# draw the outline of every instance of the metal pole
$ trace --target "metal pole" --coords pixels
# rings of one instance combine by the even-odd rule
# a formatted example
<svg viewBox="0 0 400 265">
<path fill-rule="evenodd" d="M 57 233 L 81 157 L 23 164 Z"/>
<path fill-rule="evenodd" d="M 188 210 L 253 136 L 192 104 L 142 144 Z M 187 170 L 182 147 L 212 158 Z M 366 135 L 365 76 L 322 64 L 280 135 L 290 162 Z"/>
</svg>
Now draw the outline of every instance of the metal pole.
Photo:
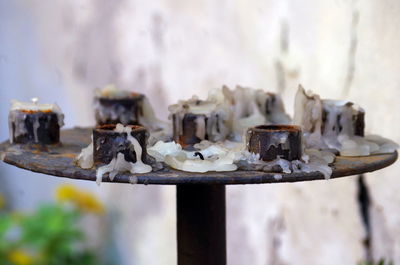
<svg viewBox="0 0 400 265">
<path fill-rule="evenodd" d="M 226 265 L 226 217 L 225 194 L 225 185 L 188 185 L 177 185 L 177 217 L 178 265 Z"/>
</svg>

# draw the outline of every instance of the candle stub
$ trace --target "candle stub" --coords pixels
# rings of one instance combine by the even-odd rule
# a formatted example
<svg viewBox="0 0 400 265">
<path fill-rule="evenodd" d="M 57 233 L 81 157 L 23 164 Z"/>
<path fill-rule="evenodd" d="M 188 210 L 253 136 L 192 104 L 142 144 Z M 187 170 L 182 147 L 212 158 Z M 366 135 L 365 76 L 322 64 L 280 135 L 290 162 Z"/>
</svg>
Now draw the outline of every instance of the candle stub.
<svg viewBox="0 0 400 265">
<path fill-rule="evenodd" d="M 97 126 L 93 131 L 93 138 L 94 150 L 93 157 L 95 163 L 107 164 L 120 153 L 124 154 L 126 160 L 129 162 L 135 163 L 139 160 L 146 162 L 147 160 L 146 143 L 148 136 L 147 130 L 141 126 L 132 125 L 126 126 L 109 124 L 107 125 Z M 134 148 L 137 140 L 142 150 L 141 152 L 141 156 L 138 158 Z M 134 137 L 136 141 L 133 143 L 131 137 Z"/>
<path fill-rule="evenodd" d="M 306 92 L 303 87 L 299 86 L 295 101 L 295 109 L 294 122 L 303 128 L 305 143 L 306 147 L 310 148 L 325 149 L 334 149 L 338 151 L 342 154 L 367 155 L 374 150 L 369 147 L 370 144 L 364 139 L 365 116 L 365 112 L 362 108 L 351 102 L 340 100 L 333 100 L 321 99 L 320 96 L 309 91 Z M 352 151 L 348 152 L 349 146 Z"/>
<path fill-rule="evenodd" d="M 95 114 L 96 121 L 98 125 L 111 124 L 116 124 L 120 123 L 124 125 L 137 125 L 141 124 L 140 118 L 143 116 L 143 105 L 144 95 L 124 90 L 117 89 L 114 85 L 109 85 L 103 89 L 96 91 L 96 95 L 94 100 Z"/>
<path fill-rule="evenodd" d="M 238 86 L 232 91 L 226 86 L 210 90 L 206 100 L 201 100 L 195 96 L 188 100 L 182 100 L 177 103 L 168 107 L 171 113 L 170 117 L 173 122 L 173 139 L 184 146 L 196 144 L 203 140 L 208 140 L 212 142 L 224 141 L 225 139 L 238 141 L 248 128 L 263 124 L 289 124 L 291 121 L 290 117 L 286 114 L 282 99 L 279 95 L 261 90 L 254 90 L 249 88 Z"/>
<path fill-rule="evenodd" d="M 57 104 L 39 104 L 37 98 L 33 98 L 31 102 L 22 102 L 14 100 L 13 99 L 8 118 L 9 124 L 10 142 L 24 144 L 28 143 L 49 144 L 55 144 L 59 142 L 60 134 L 60 129 L 64 124 L 64 116 Z"/>
<path fill-rule="evenodd" d="M 263 125 L 248 129 L 247 133 L 248 149 L 251 152 L 260 155 L 260 159 L 266 161 L 271 161 L 280 158 L 290 161 L 295 160 L 300 160 L 302 156 L 302 142 L 301 144 L 302 133 L 299 126 L 287 125 Z"/>
<path fill-rule="evenodd" d="M 211 100 L 199 100 L 196 96 L 186 101 L 181 101 L 177 104 L 169 106 L 173 123 L 173 139 L 184 146 L 191 145 L 201 142 L 203 140 L 208 140 L 213 142 L 225 140 L 229 134 L 231 129 L 231 113 L 227 109 L 225 105 Z"/>
<path fill-rule="evenodd" d="M 152 171 L 152 167 L 148 163 L 150 159 L 147 154 L 146 148 L 148 133 L 144 127 L 132 125 L 124 126 L 120 124 L 115 125 L 107 125 L 99 126 L 93 130 L 93 163 L 107 164 L 98 168 L 96 173 L 97 183 L 100 183 L 104 174 L 109 173 L 110 180 L 113 180 L 118 173 L 127 171 L 131 173 L 147 173 Z"/>
</svg>

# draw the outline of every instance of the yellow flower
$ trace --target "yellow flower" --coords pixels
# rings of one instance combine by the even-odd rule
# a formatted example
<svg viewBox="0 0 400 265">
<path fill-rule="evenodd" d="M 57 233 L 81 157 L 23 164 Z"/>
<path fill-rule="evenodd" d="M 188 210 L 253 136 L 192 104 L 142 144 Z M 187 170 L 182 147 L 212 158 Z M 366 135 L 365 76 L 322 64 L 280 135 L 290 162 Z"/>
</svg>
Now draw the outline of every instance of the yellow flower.
<svg viewBox="0 0 400 265">
<path fill-rule="evenodd" d="M 33 263 L 33 258 L 27 253 L 23 251 L 19 250 L 13 250 L 8 254 L 8 258 L 11 263 L 17 265 L 29 265 Z"/>
<path fill-rule="evenodd" d="M 104 206 L 92 193 L 84 191 L 78 189 L 74 186 L 70 185 L 62 185 L 57 189 L 56 196 L 59 201 L 64 202 L 69 202 L 73 204 L 82 210 L 93 213 L 100 214 L 104 212 Z"/>
<path fill-rule="evenodd" d="M 0 209 L 4 207 L 5 205 L 5 199 L 3 195 L 1 193 L 0 196 Z"/>
<path fill-rule="evenodd" d="M 82 192 L 80 195 L 79 199 L 77 202 L 78 206 L 84 210 L 88 211 L 89 212 L 100 214 L 104 212 L 104 208 L 102 203 L 98 201 L 96 197 L 92 194 L 87 192 L 86 193 Z"/>
<path fill-rule="evenodd" d="M 64 184 L 66 185 L 61 185 L 61 186 L 57 188 L 56 194 L 56 198 L 61 202 L 74 200 L 75 197 L 77 197 L 78 191 L 73 185 Z"/>
</svg>

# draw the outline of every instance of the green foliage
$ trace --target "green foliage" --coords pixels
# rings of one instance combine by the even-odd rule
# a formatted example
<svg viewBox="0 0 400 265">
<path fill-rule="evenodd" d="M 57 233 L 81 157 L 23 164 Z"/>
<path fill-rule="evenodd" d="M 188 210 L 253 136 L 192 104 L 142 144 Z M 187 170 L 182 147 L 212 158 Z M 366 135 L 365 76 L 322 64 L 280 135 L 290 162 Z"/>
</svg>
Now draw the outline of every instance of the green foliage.
<svg viewBox="0 0 400 265">
<path fill-rule="evenodd" d="M 84 235 L 77 224 L 81 217 L 81 213 L 78 208 L 69 207 L 59 204 L 41 206 L 32 215 L 14 215 L 0 212 L 0 259 L 4 265 L 65 265 L 69 264 L 80 265 L 101 265 L 93 252 L 84 248 Z"/>
<path fill-rule="evenodd" d="M 10 216 L 3 214 L 5 213 L 0 213 L 0 260 L 5 261 L 7 256 L 6 253 L 8 253 L 12 248 L 15 244 L 15 243 L 10 240 L 7 240 L 6 235 L 7 235 L 7 231 L 10 231 L 12 226 L 13 226 Z"/>
</svg>

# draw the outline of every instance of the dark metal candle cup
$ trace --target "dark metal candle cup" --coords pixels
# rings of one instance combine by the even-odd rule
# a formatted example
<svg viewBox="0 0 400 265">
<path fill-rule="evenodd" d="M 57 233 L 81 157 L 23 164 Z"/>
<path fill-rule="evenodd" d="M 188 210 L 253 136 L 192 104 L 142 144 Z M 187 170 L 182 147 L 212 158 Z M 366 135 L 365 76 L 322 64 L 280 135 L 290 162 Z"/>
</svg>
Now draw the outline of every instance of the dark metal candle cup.
<svg viewBox="0 0 400 265">
<path fill-rule="evenodd" d="M 175 114 L 172 115 L 173 125 L 173 137 L 175 141 L 183 146 L 188 146 L 193 145 L 202 141 L 203 140 L 208 140 L 207 129 L 206 131 L 207 123 L 207 117 L 204 115 L 199 115 L 190 113 L 186 113 L 181 121 L 176 119 L 180 119 L 179 115 Z M 197 120 L 199 117 L 204 119 L 205 131 L 205 135 L 204 139 L 200 139 L 200 138 L 196 136 L 197 128 L 198 125 Z M 177 123 L 179 123 L 180 128 L 177 128 Z"/>
<path fill-rule="evenodd" d="M 247 135 L 248 147 L 249 151 L 260 155 L 260 160 L 271 161 L 279 157 L 290 161 L 293 160 L 299 160 L 302 155 L 302 148 L 301 139 L 302 135 L 300 126 L 286 125 L 263 125 L 248 129 Z"/>
<path fill-rule="evenodd" d="M 354 135 L 363 137 L 364 135 L 365 121 L 365 111 L 360 109 L 359 109 L 354 112 L 348 118 L 352 124 Z M 344 115 L 343 111 L 344 111 L 342 106 L 339 106 L 342 108 L 342 112 L 338 112 L 337 115 L 333 116 L 334 126 L 334 128 L 328 128 L 328 130 L 330 129 L 335 131 L 338 136 L 341 132 L 341 129 L 343 126 L 341 118 L 342 115 Z M 327 119 L 329 115 L 329 109 L 323 107 L 322 112 L 322 119 L 321 130 L 322 134 L 323 134 L 327 133 L 325 132 L 327 125 L 325 125 L 330 123 Z M 353 104 L 352 102 L 348 102 L 343 106 L 347 108 L 352 108 Z"/>
<path fill-rule="evenodd" d="M 362 111 L 355 116 L 354 117 L 353 123 L 355 135 L 364 137 L 365 121 L 365 113 L 366 112 Z"/>
<path fill-rule="evenodd" d="M 133 145 L 128 139 L 127 133 L 123 132 L 118 132 L 114 131 L 117 125 L 111 124 L 107 125 L 103 125 L 96 127 L 93 131 L 93 157 L 95 163 L 102 163 L 107 164 L 120 153 L 124 154 L 125 160 L 133 163 L 137 162 L 136 153 Z M 129 125 L 132 129 L 131 134 L 139 143 L 142 148 L 142 152 L 141 159 L 143 162 L 147 162 L 147 154 L 146 145 L 148 134 L 147 130 L 144 127 L 135 125 Z"/>
<path fill-rule="evenodd" d="M 144 95 L 132 93 L 131 97 L 122 98 L 100 97 L 95 97 L 95 115 L 96 121 L 98 125 L 112 124 L 116 124 L 120 123 L 124 125 L 140 125 L 140 117 L 142 113 L 142 106 Z"/>
<path fill-rule="evenodd" d="M 51 111 L 38 111 L 12 110 L 9 115 L 10 137 L 13 143 L 24 144 L 30 143 L 47 144 L 54 144 L 59 143 L 60 137 L 60 124 L 63 121 L 59 121 L 60 116 L 56 113 Z"/>
</svg>

